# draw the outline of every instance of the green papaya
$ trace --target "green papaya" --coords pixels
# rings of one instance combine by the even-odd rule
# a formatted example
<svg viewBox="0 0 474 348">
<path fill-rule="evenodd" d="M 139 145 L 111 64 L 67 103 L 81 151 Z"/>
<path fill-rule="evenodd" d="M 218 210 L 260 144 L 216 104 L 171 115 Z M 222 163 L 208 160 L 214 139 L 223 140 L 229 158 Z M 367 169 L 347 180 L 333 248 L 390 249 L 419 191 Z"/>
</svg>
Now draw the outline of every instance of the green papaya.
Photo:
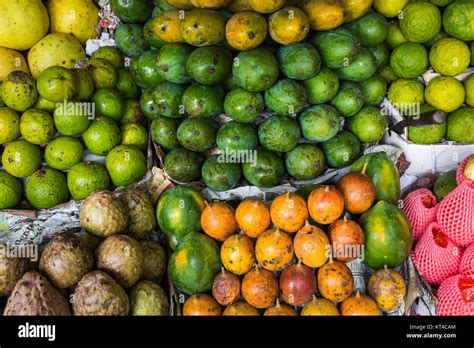
<svg viewBox="0 0 474 348">
<path fill-rule="evenodd" d="M 190 295 L 209 291 L 212 287 L 213 281 L 216 275 L 220 272 L 222 265 L 220 258 L 218 245 L 213 239 L 203 234 L 192 232 L 184 238 L 170 258 L 168 268 L 171 280 L 178 290 Z"/>
<path fill-rule="evenodd" d="M 156 209 L 156 215 L 159 226 L 161 230 L 167 237 L 170 247 L 174 250 L 182 239 L 190 233 L 201 231 L 200 217 L 205 205 L 204 199 L 198 191 L 188 186 L 177 186 L 164 192 L 159 199 Z"/>
<path fill-rule="evenodd" d="M 375 270 L 382 269 L 385 265 L 391 268 L 397 267 L 403 263 L 409 255 L 413 244 L 413 237 L 410 224 L 404 212 L 396 206 L 384 201 L 380 201 L 363 214 L 359 220 L 360 225 L 364 231 L 365 236 L 364 263 L 371 268 Z"/>
<path fill-rule="evenodd" d="M 395 205 L 400 198 L 400 179 L 397 167 L 384 152 L 379 152 L 375 153 L 369 154 L 363 156 L 354 163 L 351 168 L 351 172 L 361 172 L 367 162 L 366 174 L 372 179 L 376 189 L 376 199 L 386 201 Z"/>
</svg>

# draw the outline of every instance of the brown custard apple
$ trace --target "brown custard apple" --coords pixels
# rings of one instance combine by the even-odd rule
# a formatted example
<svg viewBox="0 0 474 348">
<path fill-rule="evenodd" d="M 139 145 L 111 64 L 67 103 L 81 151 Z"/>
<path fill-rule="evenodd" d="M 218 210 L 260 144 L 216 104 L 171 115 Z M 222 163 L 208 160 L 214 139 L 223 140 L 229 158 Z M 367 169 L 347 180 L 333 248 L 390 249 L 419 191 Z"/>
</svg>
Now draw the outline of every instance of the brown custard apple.
<svg viewBox="0 0 474 348">
<path fill-rule="evenodd" d="M 130 188 L 125 190 L 120 199 L 128 212 L 129 216 L 128 234 L 132 237 L 139 240 L 144 239 L 153 232 L 157 225 L 155 216 L 155 212 L 149 195 L 137 189 Z"/>
</svg>

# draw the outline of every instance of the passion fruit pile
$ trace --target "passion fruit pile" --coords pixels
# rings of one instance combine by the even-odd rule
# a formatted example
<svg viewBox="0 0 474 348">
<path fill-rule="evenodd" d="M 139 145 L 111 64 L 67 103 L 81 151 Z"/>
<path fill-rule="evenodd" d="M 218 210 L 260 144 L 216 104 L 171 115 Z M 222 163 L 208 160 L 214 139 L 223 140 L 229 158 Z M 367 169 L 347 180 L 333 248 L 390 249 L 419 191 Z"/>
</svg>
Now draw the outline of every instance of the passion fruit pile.
<svg viewBox="0 0 474 348">
<path fill-rule="evenodd" d="M 50 208 L 66 201 L 70 198 L 77 200 L 85 199 L 91 192 L 130 185 L 144 177 L 147 169 L 146 152 L 148 145 L 148 133 L 146 120 L 141 111 L 139 103 L 140 90 L 129 71 L 123 68 L 124 58 L 118 48 L 104 47 L 95 52 L 93 57 L 80 69 L 71 69 L 61 66 L 50 66 L 40 72 L 36 80 L 24 71 L 13 71 L 6 76 L 1 87 L 1 95 L 5 106 L 0 108 L 0 142 L 4 147 L 0 177 L 4 184 L 0 186 L 0 196 L 4 197 L 0 203 L 0 208 L 16 208 L 24 194 L 29 204 L 35 208 Z"/>
<path fill-rule="evenodd" d="M 404 302 L 406 287 L 404 278 L 393 268 L 387 266 L 377 267 L 367 283 L 367 295 L 354 286 L 354 278 L 347 263 L 360 259 L 373 267 L 372 261 L 363 259 L 374 251 L 372 229 L 371 225 L 383 223 L 405 224 L 406 217 L 392 216 L 378 212 L 379 206 L 389 204 L 382 201 L 376 202 L 376 188 L 364 168 L 363 172 L 351 172 L 342 177 L 335 186 L 320 185 L 295 193 L 288 192 L 280 194 L 271 202 L 266 203 L 255 199 L 245 199 L 238 204 L 235 210 L 229 203 L 217 201 L 205 204 L 201 216 L 201 227 L 204 233 L 191 232 L 179 241 L 169 262 L 170 277 L 176 288 L 189 296 L 183 306 L 183 315 L 279 315 L 286 316 L 305 315 L 378 315 L 398 309 Z M 159 222 L 165 220 L 165 216 L 158 215 Z M 376 234 L 384 234 L 383 229 L 378 228 Z M 181 213 L 175 211 L 175 218 Z"/>
<path fill-rule="evenodd" d="M 378 46 L 386 37 L 388 24 L 382 15 L 370 11 L 372 1 L 278 1 L 156 1 L 154 9 L 139 6 L 140 1 L 123 2 L 111 0 L 111 7 L 123 23 L 115 34 L 117 45 L 127 56 L 132 57 L 130 68 L 137 82 L 144 90 L 140 101 L 143 112 L 152 122 L 151 135 L 160 152 L 166 173 L 176 183 L 190 183 L 202 180 L 207 187 L 217 191 L 225 191 L 246 183 L 260 187 L 271 187 L 279 184 L 284 178 L 299 181 L 315 179 L 329 167 L 338 168 L 348 165 L 360 155 L 363 144 L 378 142 L 387 127 L 387 121 L 378 108 L 386 92 L 386 82 L 375 73 L 385 62 L 378 60 Z M 372 35 L 365 25 L 370 25 L 376 33 Z M 341 128 L 343 118 L 348 122 Z"/>
<path fill-rule="evenodd" d="M 169 315 L 169 303 L 167 294 L 162 287 L 166 275 L 167 257 L 165 250 L 159 242 L 153 241 L 149 238 L 156 226 L 153 207 L 149 197 L 146 193 L 135 189 L 127 189 L 119 198 L 110 192 L 105 191 L 95 192 L 84 201 L 81 211 L 81 223 L 86 231 L 78 234 L 71 231 L 55 233 L 42 252 L 37 264 L 28 259 L 10 257 L 3 247 L 0 253 L 0 296 L 9 296 L 3 311 L 4 315 L 84 315 L 105 316 L 142 315 L 163 316 Z"/>
</svg>

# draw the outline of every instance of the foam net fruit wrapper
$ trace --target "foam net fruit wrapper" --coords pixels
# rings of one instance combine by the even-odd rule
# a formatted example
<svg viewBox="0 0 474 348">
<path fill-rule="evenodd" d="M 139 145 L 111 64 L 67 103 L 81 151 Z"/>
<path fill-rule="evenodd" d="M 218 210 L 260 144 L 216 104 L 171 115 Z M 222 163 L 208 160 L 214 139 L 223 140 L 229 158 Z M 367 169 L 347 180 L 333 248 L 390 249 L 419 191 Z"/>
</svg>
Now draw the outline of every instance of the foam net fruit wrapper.
<svg viewBox="0 0 474 348">
<path fill-rule="evenodd" d="M 442 316 L 474 316 L 474 281 L 469 280 L 463 276 L 458 274 L 446 279 L 440 286 L 437 293 L 438 302 L 437 315 Z"/>
<path fill-rule="evenodd" d="M 445 197 L 438 207 L 437 214 L 437 220 L 439 224 L 451 240 L 458 245 L 464 247 L 474 243 L 474 181 L 466 179 L 461 184 Z"/>
<path fill-rule="evenodd" d="M 474 244 L 472 244 L 464 251 L 463 256 L 461 262 L 460 269 L 460 273 L 467 277 L 469 279 L 473 281 L 474 281 Z"/>
<path fill-rule="evenodd" d="M 426 189 L 419 189 L 410 193 L 403 201 L 403 209 L 412 227 L 412 230 L 415 242 L 418 241 L 429 225 L 436 220 L 437 206 L 437 202 L 436 198 L 432 193 L 432 192 Z"/>
<path fill-rule="evenodd" d="M 462 256 L 462 250 L 450 240 L 437 223 L 431 223 L 428 227 L 420 239 L 416 246 L 413 256 L 414 263 L 423 278 L 430 284 L 435 285 L 439 285 L 447 278 L 453 275 L 458 274 Z"/>
<path fill-rule="evenodd" d="M 464 180 L 470 180 L 464 176 L 464 171 L 467 165 L 467 164 L 470 159 L 474 158 L 474 154 L 470 156 L 469 156 L 463 160 L 459 167 L 458 168 L 456 174 L 456 180 L 459 186 Z"/>
</svg>

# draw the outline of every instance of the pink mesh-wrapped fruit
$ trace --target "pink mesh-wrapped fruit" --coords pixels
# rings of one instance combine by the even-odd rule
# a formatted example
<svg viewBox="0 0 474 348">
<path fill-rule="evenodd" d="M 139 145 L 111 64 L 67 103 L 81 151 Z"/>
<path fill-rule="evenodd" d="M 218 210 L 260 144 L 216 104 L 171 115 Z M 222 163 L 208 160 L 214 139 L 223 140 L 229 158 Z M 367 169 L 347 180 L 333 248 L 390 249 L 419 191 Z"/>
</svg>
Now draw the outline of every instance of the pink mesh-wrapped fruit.
<svg viewBox="0 0 474 348">
<path fill-rule="evenodd" d="M 414 263 L 423 278 L 430 284 L 435 285 L 439 285 L 447 278 L 453 275 L 458 274 L 462 256 L 462 250 L 450 240 L 437 223 L 433 223 L 428 226 L 426 231 L 422 236 L 416 246 L 414 252 Z"/>
<path fill-rule="evenodd" d="M 459 274 L 457 274 L 445 280 L 440 286 L 436 295 L 438 300 L 437 315 L 440 316 L 474 316 L 474 282 Z"/>
<path fill-rule="evenodd" d="M 472 244 L 464 251 L 463 256 L 461 262 L 460 269 L 459 273 L 465 276 L 469 279 L 473 281 L 474 281 L 474 244 Z"/>
<path fill-rule="evenodd" d="M 407 216 L 410 222 L 415 242 L 419 240 L 421 236 L 426 230 L 429 224 L 436 221 L 437 204 L 437 200 L 431 191 L 423 188 L 414 191 L 407 195 L 403 202 L 403 210 Z"/>
<path fill-rule="evenodd" d="M 464 180 L 461 184 L 445 197 L 442 202 L 438 205 L 437 214 L 437 221 L 449 238 L 459 246 L 466 247 L 474 242 L 474 181 L 468 180 Z"/>
</svg>

